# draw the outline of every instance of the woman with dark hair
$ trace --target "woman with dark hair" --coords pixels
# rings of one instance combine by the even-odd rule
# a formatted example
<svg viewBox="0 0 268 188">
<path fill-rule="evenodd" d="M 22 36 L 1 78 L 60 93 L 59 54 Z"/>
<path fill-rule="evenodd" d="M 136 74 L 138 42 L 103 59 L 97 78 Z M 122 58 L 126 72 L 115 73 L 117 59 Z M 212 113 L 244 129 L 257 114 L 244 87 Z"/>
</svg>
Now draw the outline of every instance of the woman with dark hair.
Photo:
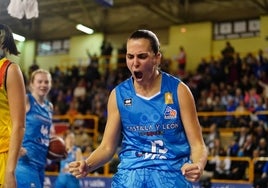
<svg viewBox="0 0 268 188">
<path fill-rule="evenodd" d="M 188 188 L 192 187 L 192 182 L 198 181 L 201 176 L 207 160 L 207 149 L 202 136 L 201 127 L 198 120 L 194 99 L 188 87 L 181 80 L 166 73 L 160 70 L 161 55 L 160 50 L 160 45 L 157 36 L 152 32 L 148 30 L 138 30 L 133 33 L 127 41 L 126 64 L 132 75 L 130 78 L 122 82 L 112 90 L 108 102 L 108 114 L 105 131 L 100 145 L 86 160 L 73 162 L 69 164 L 69 171 L 77 177 L 84 177 L 89 173 L 103 165 L 112 159 L 118 148 L 118 144 L 121 140 L 121 145 L 119 153 L 119 158 L 120 162 L 116 173 L 113 178 L 112 187 L 120 188 L 163 187 L 181 187 Z"/>
<path fill-rule="evenodd" d="M 25 88 L 23 76 L 19 66 L 6 58 L 7 53 L 8 54 L 17 56 L 19 53 L 16 47 L 15 41 L 14 41 L 11 29 L 6 25 L 0 23 L 0 187 L 9 188 L 16 188 L 15 170 L 24 133 L 25 121 Z"/>
</svg>

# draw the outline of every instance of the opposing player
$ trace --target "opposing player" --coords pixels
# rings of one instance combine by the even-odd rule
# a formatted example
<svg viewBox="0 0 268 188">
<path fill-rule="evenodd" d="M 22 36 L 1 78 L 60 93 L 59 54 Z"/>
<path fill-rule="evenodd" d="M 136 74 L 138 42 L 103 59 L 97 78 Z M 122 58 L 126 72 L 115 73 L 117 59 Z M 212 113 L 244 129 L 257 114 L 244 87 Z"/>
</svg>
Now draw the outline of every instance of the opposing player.
<svg viewBox="0 0 268 188">
<path fill-rule="evenodd" d="M 20 148 L 24 133 L 25 119 L 25 87 L 22 73 L 18 65 L 14 63 L 12 63 L 6 58 L 6 54 L 17 55 L 19 54 L 15 42 L 13 38 L 11 29 L 6 25 L 0 24 L 0 107 L 0 174 L 0 188 L 16 188 L 16 182 L 14 173 L 18 158 Z"/>
<path fill-rule="evenodd" d="M 127 41 L 127 51 L 126 58 L 127 66 L 133 76 L 121 83 L 111 92 L 108 103 L 108 117 L 105 132 L 100 146 L 84 161 L 73 162 L 69 164 L 69 171 L 78 178 L 86 176 L 88 173 L 108 162 L 115 154 L 122 133 L 123 138 L 119 155 L 120 162 L 117 173 L 113 176 L 112 187 L 116 188 L 127 187 L 125 188 L 158 187 L 180 187 L 187 188 L 192 187 L 192 182 L 198 181 L 201 176 L 207 160 L 207 150 L 203 140 L 201 129 L 198 119 L 193 97 L 188 87 L 179 79 L 159 70 L 159 67 L 161 59 L 160 46 L 157 36 L 152 32 L 147 30 L 138 30 L 133 33 Z"/>
<path fill-rule="evenodd" d="M 16 170 L 16 174 L 17 182 L 19 188 L 28 188 L 32 187 L 37 188 L 42 188 L 44 179 L 45 167 L 47 159 L 47 154 L 49 142 L 50 133 L 52 122 L 52 115 L 53 107 L 51 103 L 47 100 L 47 95 L 51 88 L 51 75 L 48 71 L 41 69 L 37 69 L 31 74 L 30 81 L 30 89 L 31 93 L 28 93 L 26 97 L 26 124 L 25 133 L 22 144 L 21 153 Z"/>
</svg>

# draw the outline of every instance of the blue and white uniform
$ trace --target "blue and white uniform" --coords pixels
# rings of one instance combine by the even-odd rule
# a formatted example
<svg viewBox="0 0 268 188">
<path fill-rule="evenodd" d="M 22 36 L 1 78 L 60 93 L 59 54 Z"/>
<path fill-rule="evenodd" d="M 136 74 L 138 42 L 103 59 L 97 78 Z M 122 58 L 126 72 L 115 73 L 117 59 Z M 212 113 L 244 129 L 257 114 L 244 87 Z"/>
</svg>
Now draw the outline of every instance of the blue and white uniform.
<svg viewBox="0 0 268 188">
<path fill-rule="evenodd" d="M 137 95 L 135 91 L 132 77 L 123 82 L 116 87 L 116 99 L 121 119 L 123 139 L 119 155 L 120 163 L 118 167 L 118 172 L 114 175 L 112 186 L 117 188 L 120 187 L 136 188 L 155 187 L 183 187 L 185 188 L 192 187 L 192 184 L 185 179 L 180 170 L 183 164 L 190 161 L 190 148 L 182 122 L 180 112 L 177 90 L 180 80 L 162 71 L 162 83 L 160 92 L 149 98 Z"/>
<path fill-rule="evenodd" d="M 56 188 L 78 188 L 80 187 L 79 182 L 79 180 L 74 176 L 70 173 L 68 171 L 68 164 L 71 162 L 76 161 L 76 153 L 79 148 L 77 146 L 73 146 L 71 150 L 68 151 L 68 155 L 66 159 L 60 161 L 60 172 L 57 178 L 53 187 Z"/>
<path fill-rule="evenodd" d="M 52 110 L 50 106 L 48 101 L 46 101 L 44 106 L 40 105 L 31 94 L 27 94 L 29 100 L 30 108 L 26 115 L 26 125 L 25 129 L 26 129 L 22 145 L 27 151 L 26 155 L 20 157 L 17 166 L 16 170 L 16 174 L 17 184 L 19 188 L 26 187 L 42 188 L 44 179 L 44 171 L 47 160 L 47 155 L 49 143 L 49 139 L 50 131 L 52 123 Z"/>
</svg>

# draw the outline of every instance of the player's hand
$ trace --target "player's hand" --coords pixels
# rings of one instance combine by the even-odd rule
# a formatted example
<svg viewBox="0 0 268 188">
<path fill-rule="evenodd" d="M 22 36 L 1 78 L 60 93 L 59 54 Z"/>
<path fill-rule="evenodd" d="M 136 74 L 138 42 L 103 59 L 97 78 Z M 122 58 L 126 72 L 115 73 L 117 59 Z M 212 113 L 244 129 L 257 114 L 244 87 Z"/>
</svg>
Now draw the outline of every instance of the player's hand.
<svg viewBox="0 0 268 188">
<path fill-rule="evenodd" d="M 89 169 L 85 161 L 84 160 L 82 161 L 76 161 L 69 163 L 68 168 L 70 173 L 77 178 L 79 178 L 86 177 L 89 172 L 88 169 Z"/>
<path fill-rule="evenodd" d="M 199 180 L 202 175 L 203 171 L 197 163 L 187 163 L 183 165 L 181 169 L 182 173 L 188 181 L 193 182 L 195 182 Z"/>
<path fill-rule="evenodd" d="M 5 175 L 5 179 L 3 187 L 0 186 L 2 188 L 12 188 L 17 187 L 16 182 L 15 176 L 14 173 L 8 172 L 6 172 Z"/>
<path fill-rule="evenodd" d="M 19 153 L 19 157 L 21 157 L 25 155 L 26 155 L 27 151 L 24 147 L 21 147 Z"/>
</svg>

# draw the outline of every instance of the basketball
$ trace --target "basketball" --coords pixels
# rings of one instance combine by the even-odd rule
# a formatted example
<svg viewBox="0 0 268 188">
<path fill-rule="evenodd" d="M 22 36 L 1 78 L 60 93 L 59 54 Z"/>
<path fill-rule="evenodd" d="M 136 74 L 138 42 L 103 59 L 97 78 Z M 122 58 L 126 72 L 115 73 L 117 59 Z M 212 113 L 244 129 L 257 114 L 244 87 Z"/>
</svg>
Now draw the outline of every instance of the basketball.
<svg viewBox="0 0 268 188">
<path fill-rule="evenodd" d="M 66 158 L 67 156 L 67 151 L 66 149 L 64 140 L 60 137 L 58 136 L 54 136 L 50 138 L 48 150 L 47 158 L 51 160 L 61 160 Z"/>
</svg>

